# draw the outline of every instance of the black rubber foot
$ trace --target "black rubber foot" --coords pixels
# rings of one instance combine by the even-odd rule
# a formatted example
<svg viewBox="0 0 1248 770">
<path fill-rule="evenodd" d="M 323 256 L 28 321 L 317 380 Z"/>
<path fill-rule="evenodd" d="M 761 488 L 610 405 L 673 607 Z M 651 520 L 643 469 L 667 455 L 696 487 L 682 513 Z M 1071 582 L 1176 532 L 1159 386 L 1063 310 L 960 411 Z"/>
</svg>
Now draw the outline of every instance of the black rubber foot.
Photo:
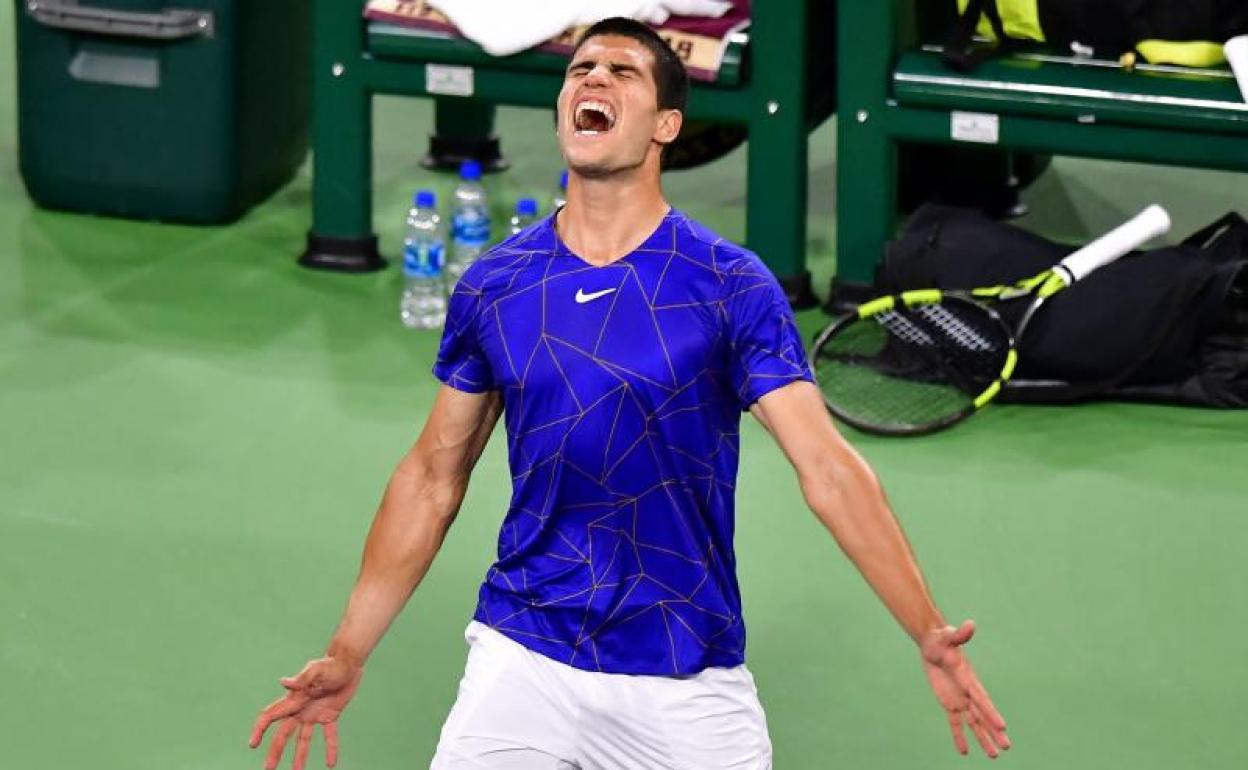
<svg viewBox="0 0 1248 770">
<path fill-rule="evenodd" d="M 780 278 L 779 282 L 792 308 L 796 310 L 803 310 L 817 307 L 819 302 L 813 291 L 812 277 L 809 271 L 803 271 L 797 275 L 785 278 Z"/>
<path fill-rule="evenodd" d="M 834 278 L 831 283 L 827 301 L 823 304 L 822 309 L 829 315 L 839 316 L 853 311 L 857 305 L 879 296 L 879 290 L 871 284 L 845 281 Z"/>
<path fill-rule="evenodd" d="M 464 160 L 478 160 L 484 173 L 494 173 L 506 170 L 510 164 L 501 154 L 499 137 L 492 135 L 485 139 L 459 139 L 430 135 L 428 154 L 420 162 L 424 168 L 439 170 L 458 170 Z"/>
<path fill-rule="evenodd" d="M 344 272 L 353 272 L 357 273 L 378 271 L 386 267 L 387 261 L 379 254 L 377 237 L 373 235 L 362 238 L 346 238 L 322 236 L 309 232 L 307 238 L 307 248 L 298 261 L 300 265 L 308 268 Z"/>
</svg>

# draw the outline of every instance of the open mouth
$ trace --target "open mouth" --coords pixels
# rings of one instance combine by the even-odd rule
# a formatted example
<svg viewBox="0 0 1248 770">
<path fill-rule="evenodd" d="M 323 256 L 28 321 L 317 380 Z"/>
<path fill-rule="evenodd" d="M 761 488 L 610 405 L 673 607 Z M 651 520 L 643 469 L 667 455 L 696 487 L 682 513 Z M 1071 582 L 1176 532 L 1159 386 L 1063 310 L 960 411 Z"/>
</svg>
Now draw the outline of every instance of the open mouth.
<svg viewBox="0 0 1248 770">
<path fill-rule="evenodd" d="M 611 106 L 604 102 L 593 100 L 585 100 L 576 105 L 574 115 L 574 127 L 577 135 L 594 136 L 606 133 L 612 129 L 616 122 L 615 112 Z"/>
</svg>

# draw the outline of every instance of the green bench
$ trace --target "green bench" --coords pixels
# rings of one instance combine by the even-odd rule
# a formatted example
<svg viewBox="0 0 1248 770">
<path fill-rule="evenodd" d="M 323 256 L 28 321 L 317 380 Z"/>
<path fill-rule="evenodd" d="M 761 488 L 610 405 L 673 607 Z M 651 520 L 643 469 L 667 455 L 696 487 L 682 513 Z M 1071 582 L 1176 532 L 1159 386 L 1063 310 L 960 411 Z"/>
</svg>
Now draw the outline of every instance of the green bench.
<svg viewBox="0 0 1248 770">
<path fill-rule="evenodd" d="M 1010 150 L 1230 170 L 1248 170 L 1248 109 L 1229 70 L 1206 70 L 1142 65 L 1130 73 L 1114 62 L 1087 61 L 1032 51 L 991 59 L 968 75 L 944 67 L 938 42 L 949 28 L 950 15 L 909 0 L 884 0 L 880 2 L 840 3 L 838 11 L 839 96 L 837 277 L 832 292 L 839 303 L 855 301 L 869 290 L 885 244 L 896 232 L 897 148 L 900 143 L 976 145 Z M 951 9 L 954 0 L 939 0 Z"/>
<path fill-rule="evenodd" d="M 302 265 L 353 272 L 383 267 L 372 225 L 371 176 L 372 151 L 371 96 L 378 93 L 435 98 L 438 129 L 477 130 L 492 123 L 494 105 L 553 108 L 566 64 L 564 57 L 533 51 L 502 58 L 491 57 L 470 41 L 429 35 L 362 19 L 359 4 L 340 0 L 314 0 L 313 125 L 313 221 Z M 821 43 L 834 20 L 830 6 L 809 0 L 792 3 L 756 3 L 747 43 L 731 45 L 717 83 L 693 83 L 688 110 L 688 119 L 744 125 L 749 137 L 746 228 L 746 244 L 761 255 L 780 279 L 794 305 L 805 307 L 816 304 L 805 265 L 808 133 L 834 111 L 834 60 L 827 45 Z M 471 68 L 471 96 L 447 95 L 445 87 L 428 90 L 429 66 Z"/>
</svg>

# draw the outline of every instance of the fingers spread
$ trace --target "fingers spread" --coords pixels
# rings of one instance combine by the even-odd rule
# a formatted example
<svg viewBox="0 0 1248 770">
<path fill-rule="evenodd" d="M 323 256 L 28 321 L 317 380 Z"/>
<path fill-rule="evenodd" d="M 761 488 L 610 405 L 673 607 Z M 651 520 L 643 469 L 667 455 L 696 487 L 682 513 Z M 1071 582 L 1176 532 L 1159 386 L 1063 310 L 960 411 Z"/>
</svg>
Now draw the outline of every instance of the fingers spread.
<svg viewBox="0 0 1248 770">
<path fill-rule="evenodd" d="M 328 722 L 323 725 L 323 729 L 326 748 L 326 761 L 327 767 L 332 768 L 336 766 L 338 758 L 338 747 L 339 749 L 337 726 L 335 722 Z"/>
<path fill-rule="evenodd" d="M 254 748 L 259 745 L 264 733 L 274 720 L 282 717 L 278 712 L 281 707 L 285 704 L 285 697 L 272 702 L 264 707 L 253 724 L 253 729 L 249 741 L 249 745 Z"/>
<path fill-rule="evenodd" d="M 959 670 L 955 674 L 958 685 L 962 688 L 970 702 L 975 706 L 983 717 L 985 725 L 993 729 L 1002 731 L 1006 729 L 1006 724 L 1004 719 L 993 703 L 989 695 L 971 666 L 968 664 Z"/>
<path fill-rule="evenodd" d="M 1001 750 L 1009 749 L 1011 744 L 1005 732 L 1006 726 L 1005 720 L 996 708 L 973 668 L 959 648 L 971 640 L 975 631 L 974 622 L 968 620 L 956 629 L 948 627 L 940 638 L 929 637 L 930 645 L 924 649 L 924 657 L 934 669 L 929 669 L 929 677 L 938 697 L 947 710 L 956 745 L 960 753 L 966 754 L 968 749 L 963 722 L 970 728 L 984 752 L 991 758 L 997 757 Z M 938 648 L 945 644 L 943 652 Z"/>
<path fill-rule="evenodd" d="M 976 706 L 972 704 L 972 713 L 977 721 L 984 727 L 988 736 L 996 747 L 1002 750 L 1007 750 L 1011 748 L 1011 743 L 1005 731 L 1004 727 L 996 727 L 989 721 L 983 711 Z"/>
<path fill-rule="evenodd" d="M 299 724 L 293 719 L 285 719 L 279 726 L 274 736 L 264 763 L 264 770 L 275 770 L 279 763 L 287 741 L 290 735 Z"/>
<path fill-rule="evenodd" d="M 968 724 L 980 745 L 982 749 L 988 757 L 995 758 L 999 755 L 999 751 L 996 745 L 991 739 L 987 729 L 981 721 L 977 712 L 972 708 L 966 715 Z"/>
</svg>

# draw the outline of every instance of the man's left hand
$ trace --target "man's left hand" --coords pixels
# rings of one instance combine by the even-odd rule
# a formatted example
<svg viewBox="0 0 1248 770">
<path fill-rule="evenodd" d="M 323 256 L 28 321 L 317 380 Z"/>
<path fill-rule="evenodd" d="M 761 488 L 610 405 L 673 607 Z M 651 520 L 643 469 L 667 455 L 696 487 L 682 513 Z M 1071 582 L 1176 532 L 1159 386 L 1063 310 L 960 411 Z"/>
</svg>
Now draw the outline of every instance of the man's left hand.
<svg viewBox="0 0 1248 770">
<path fill-rule="evenodd" d="M 1010 748 L 1005 721 L 994 705 L 970 663 L 960 650 L 974 635 L 974 622 L 967 620 L 959 628 L 947 627 L 929 633 L 920 643 L 920 650 L 926 675 L 938 700 L 946 711 L 956 748 L 962 754 L 967 754 L 969 749 L 964 730 L 968 726 L 989 758 L 996 758 L 1002 751 Z"/>
</svg>

